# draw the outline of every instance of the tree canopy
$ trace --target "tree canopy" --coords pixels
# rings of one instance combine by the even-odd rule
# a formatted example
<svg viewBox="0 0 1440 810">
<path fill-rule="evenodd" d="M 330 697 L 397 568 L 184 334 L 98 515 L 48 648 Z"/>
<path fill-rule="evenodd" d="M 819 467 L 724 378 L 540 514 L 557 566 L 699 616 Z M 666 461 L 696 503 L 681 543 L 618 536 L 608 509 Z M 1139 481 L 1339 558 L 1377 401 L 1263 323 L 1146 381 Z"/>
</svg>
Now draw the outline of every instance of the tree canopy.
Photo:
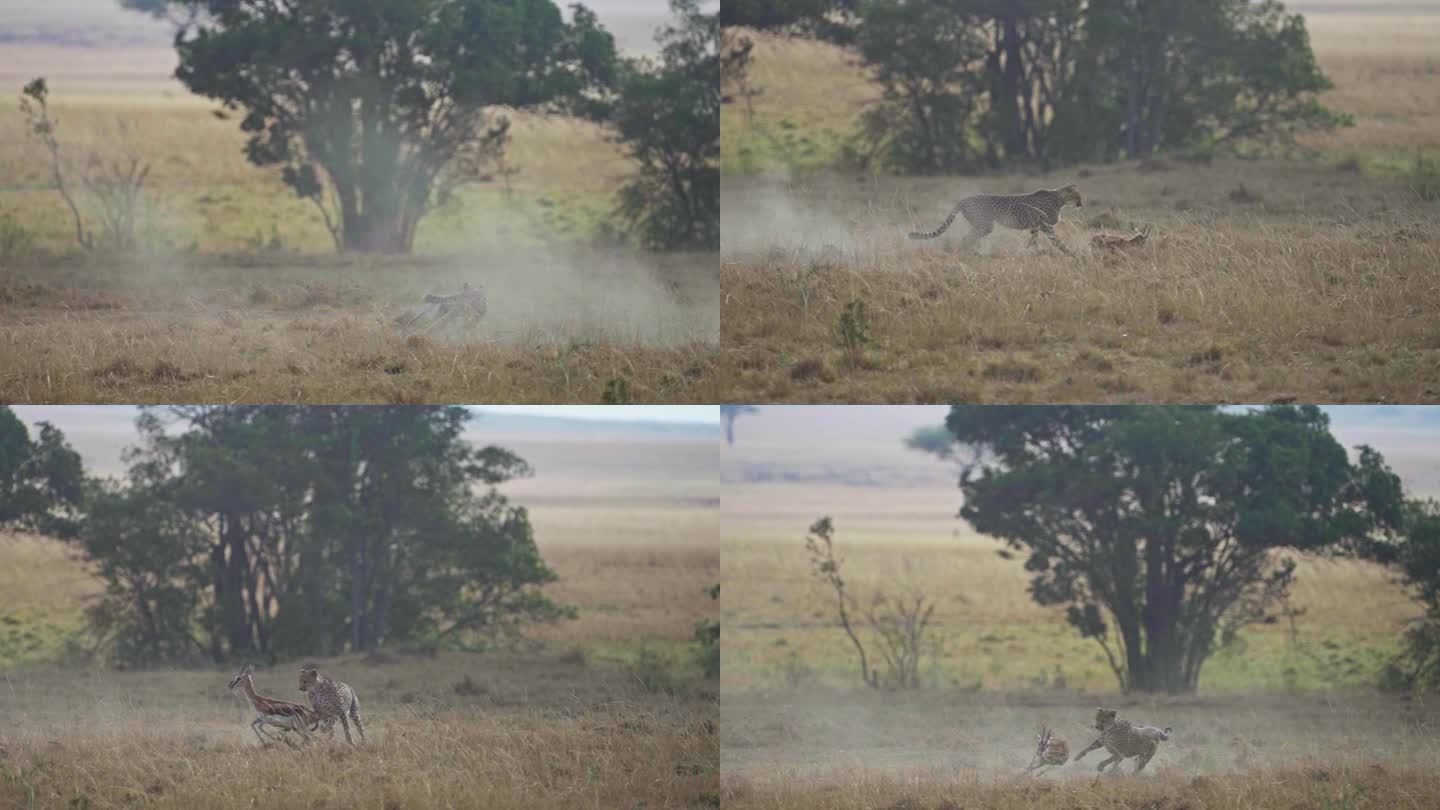
<svg viewBox="0 0 1440 810">
<path fill-rule="evenodd" d="M 1278 406 L 1236 414 L 1207 406 L 953 406 L 945 425 L 961 448 L 971 450 L 959 483 L 965 500 L 960 515 L 976 529 L 1005 543 L 1002 555 L 1024 551 L 1032 598 L 1042 605 L 1064 606 L 1070 625 L 1102 646 L 1122 689 L 1188 693 L 1196 688 L 1203 663 L 1226 637 L 1263 618 L 1286 597 L 1295 573 L 1294 553 L 1363 552 L 1378 534 L 1402 529 L 1406 516 L 1400 482 L 1374 450 L 1360 447 L 1353 463 L 1329 432 L 1327 416 L 1315 406 Z"/>
<path fill-rule="evenodd" d="M 177 78 L 193 92 L 220 101 L 227 110 L 242 111 L 241 129 L 249 135 L 246 156 L 255 165 L 282 167 L 284 181 L 299 195 L 319 205 L 339 249 L 400 254 L 411 249 L 418 223 L 436 201 L 457 184 L 481 178 L 508 141 L 508 121 L 499 108 L 557 110 L 595 117 L 604 116 L 617 73 L 614 41 L 588 9 L 577 4 L 568 23 L 552 0 L 325 0 L 278 4 L 265 0 L 121 0 L 130 8 L 176 19 Z"/>
<path fill-rule="evenodd" d="M 1143 157 L 1165 150 L 1210 153 L 1223 148 L 1293 144 L 1297 132 L 1347 125 L 1351 118 L 1321 106 L 1316 95 L 1332 86 L 1317 65 L 1303 19 L 1274 0 L 1157 0 L 874 0 L 860 4 L 852 24 L 861 56 L 884 93 L 861 122 L 859 153 L 892 169 L 914 173 L 970 170 L 1011 164 L 1092 161 Z"/>
<path fill-rule="evenodd" d="M 126 482 L 96 483 L 80 544 L 107 584 L 104 600 L 90 609 L 92 624 L 112 642 L 120 662 L 149 663 L 199 657 L 326 655 L 369 650 L 386 643 L 462 646 L 516 630 L 523 622 L 556 620 L 574 612 L 548 600 L 537 587 L 556 578 L 537 551 L 526 509 L 510 505 L 496 486 L 530 471 L 523 460 L 499 447 L 475 448 L 460 437 L 470 413 L 461 407 L 401 406 L 175 406 L 144 411 L 139 423 L 144 441 L 131 455 Z"/>
<path fill-rule="evenodd" d="M 66 442 L 62 432 L 48 423 L 41 422 L 39 437 L 32 439 L 25 425 L 8 406 L 0 406 L 0 530 L 23 530 L 63 537 L 73 536 L 78 530 L 78 518 L 83 504 L 85 473 L 81 458 Z"/>
<path fill-rule="evenodd" d="M 1405 532 L 1381 538 L 1370 546 L 1366 556 L 1378 562 L 1391 566 L 1414 595 L 1424 613 L 1406 627 L 1402 635 L 1402 652 L 1382 673 L 1382 685 L 1391 688 L 1440 690 L 1440 503 L 1432 500 L 1414 500 L 1408 504 Z"/>
<path fill-rule="evenodd" d="M 620 189 L 621 212 L 649 248 L 718 250 L 720 233 L 719 111 L 720 103 L 718 36 L 718 15 L 702 13 L 697 0 L 670 0 L 678 22 L 661 30 L 657 38 L 662 47 L 658 65 L 647 59 L 631 60 L 624 71 L 613 117 L 620 141 L 640 167 L 640 176 Z"/>
</svg>

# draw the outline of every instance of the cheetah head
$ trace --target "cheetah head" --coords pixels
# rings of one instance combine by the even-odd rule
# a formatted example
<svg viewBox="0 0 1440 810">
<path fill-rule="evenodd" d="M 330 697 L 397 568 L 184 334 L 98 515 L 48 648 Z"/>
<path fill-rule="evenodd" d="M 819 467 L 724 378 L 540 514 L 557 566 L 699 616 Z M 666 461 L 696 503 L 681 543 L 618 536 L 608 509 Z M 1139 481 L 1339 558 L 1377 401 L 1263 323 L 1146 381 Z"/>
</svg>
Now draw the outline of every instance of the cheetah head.
<svg viewBox="0 0 1440 810">
<path fill-rule="evenodd" d="M 299 685 L 299 689 L 302 693 L 306 692 L 317 684 L 320 678 L 318 670 L 314 665 L 307 664 L 301 669 Z"/>
<path fill-rule="evenodd" d="M 1065 186 L 1058 190 L 1064 204 L 1072 204 L 1077 207 L 1083 207 L 1083 199 L 1076 185 L 1072 184 Z"/>
<path fill-rule="evenodd" d="M 1117 710 L 1110 710 L 1102 707 L 1097 709 L 1095 728 L 1100 731 L 1104 731 L 1114 724 L 1118 713 Z"/>
</svg>

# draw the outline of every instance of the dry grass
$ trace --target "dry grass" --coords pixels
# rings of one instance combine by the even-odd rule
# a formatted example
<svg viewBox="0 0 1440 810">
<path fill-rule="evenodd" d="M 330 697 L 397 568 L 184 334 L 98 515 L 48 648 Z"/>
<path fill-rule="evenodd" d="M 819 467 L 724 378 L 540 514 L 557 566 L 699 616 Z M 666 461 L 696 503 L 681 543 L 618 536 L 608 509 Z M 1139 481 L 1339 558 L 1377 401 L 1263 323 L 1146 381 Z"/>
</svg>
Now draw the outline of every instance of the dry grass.
<svg viewBox="0 0 1440 810">
<path fill-rule="evenodd" d="M 1305 137 L 1304 144 L 1337 151 L 1432 149 L 1440 147 L 1440 58 L 1436 54 L 1435 43 L 1440 40 L 1440 14 L 1368 14 L 1323 12 L 1306 14 L 1306 23 L 1321 67 L 1336 86 L 1321 97 L 1325 104 L 1356 115 L 1356 127 Z"/>
<path fill-rule="evenodd" d="M 789 780 L 813 790 L 817 783 L 862 784 L 869 779 L 950 786 L 957 783 L 996 780 L 1013 791 L 1020 771 L 1029 761 L 1037 728 L 1047 726 L 1069 741 L 1073 756 L 1092 740 L 1096 706 L 1109 706 L 1135 722 L 1175 729 L 1139 780 L 1114 780 L 1141 782 L 1184 776 L 1234 777 L 1249 769 L 1314 764 L 1337 769 L 1359 769 L 1378 762 L 1395 771 L 1424 766 L 1440 751 L 1432 732 L 1440 720 L 1440 705 L 1343 692 L 1303 697 L 1255 693 L 1226 697 L 1140 698 L 1076 691 L 974 693 L 948 690 L 894 693 L 811 690 L 737 695 L 727 691 L 722 702 L 722 768 L 727 782 L 775 787 Z M 1039 781 L 1073 789 L 1092 779 L 1100 760 L 1095 753 L 1059 767 Z M 1122 767 L 1127 777 L 1135 765 L 1133 759 Z"/>
<path fill-rule="evenodd" d="M 1430 225 L 1434 208 L 1398 185 L 1282 163 L 1225 161 L 1208 168 L 1169 165 L 1150 173 L 1119 165 L 1042 178 L 1003 178 L 984 181 L 896 180 L 850 183 L 819 177 L 779 185 L 730 181 L 725 191 L 727 222 L 721 275 L 725 397 L 737 401 L 881 402 L 1100 401 L 1433 401 L 1440 397 L 1440 331 L 1430 314 L 1440 308 L 1440 235 Z M 936 224 L 956 198 L 979 191 L 1019 192 L 1076 181 L 1086 195 L 1086 208 L 1065 210 L 1058 233 L 1078 256 L 1027 247 L 1024 233 L 995 233 L 978 256 L 949 247 L 967 231 L 962 221 L 938 243 L 909 243 L 903 232 Z M 835 332 L 841 311 L 853 299 L 865 303 L 871 339 L 859 361 L 843 352 Z M 1090 250 L 1091 219 L 1111 230 L 1156 227 L 1146 247 L 1120 256 Z"/>
<path fill-rule="evenodd" d="M 758 690 L 859 684 L 854 654 L 833 613 L 833 594 L 811 578 L 802 539 L 809 524 L 824 513 L 835 517 L 837 549 L 852 593 L 865 605 L 874 592 L 923 592 L 937 605 L 930 639 L 935 647 L 921 665 L 926 684 L 974 689 L 1113 689 L 1116 682 L 1097 643 L 1077 636 L 1060 610 L 1038 606 L 1029 595 L 1023 556 L 1008 561 L 997 557 L 998 542 L 974 533 L 953 516 L 959 500 L 953 489 L 924 488 L 908 493 L 883 488 L 830 491 L 827 502 L 815 503 L 827 490 L 809 486 L 728 485 L 722 535 L 721 580 L 726 586 L 722 615 L 724 650 L 722 687 L 728 695 Z M 1290 604 L 1301 612 L 1292 629 L 1288 622 L 1248 627 L 1239 645 L 1217 652 L 1202 669 L 1200 685 L 1205 694 L 1369 686 L 1394 650 L 1400 629 L 1420 612 L 1416 605 L 1378 566 L 1302 558 Z M 781 519 L 782 509 L 799 501 L 810 511 Z"/>
<path fill-rule="evenodd" d="M 581 656 L 443 655 L 435 659 L 385 656 L 322 661 L 322 668 L 354 686 L 360 696 L 369 743 L 350 749 L 341 736 L 295 751 L 280 745 L 262 750 L 247 725 L 254 715 L 224 687 L 233 672 L 105 673 L 86 671 L 17 670 L 1 676 L 0 710 L 7 719 L 0 735 L 0 806 L 31 807 L 407 807 L 582 808 L 643 805 L 669 808 L 718 807 L 718 738 L 714 695 L 698 684 L 672 696 L 646 693 L 621 669 L 587 663 Z M 294 665 L 256 673 L 258 691 L 286 699 L 299 699 Z"/>
<path fill-rule="evenodd" d="M 579 607 L 580 619 L 527 632 L 533 642 L 482 654 L 442 653 L 431 658 L 389 651 L 322 661 L 321 668 L 356 687 L 370 742 L 353 750 L 338 737 L 296 752 L 281 745 L 263 750 L 247 726 L 254 715 L 224 687 L 236 667 L 195 671 L 114 672 L 73 664 L 0 665 L 0 807 L 406 807 L 582 808 L 609 807 L 700 808 L 718 806 L 718 698 L 714 682 L 700 678 L 691 643 L 696 620 L 715 617 L 717 607 L 705 590 L 719 578 L 718 505 L 677 498 L 667 503 L 628 496 L 622 487 L 610 495 L 574 494 L 572 484 L 543 474 L 558 458 L 523 452 L 542 459 L 528 494 L 541 552 L 561 578 L 545 590 L 551 597 Z M 0 573 L 6 613 L 0 613 L 0 652 L 11 615 L 39 629 L 43 619 L 72 634 L 95 584 L 58 541 L 5 535 L 0 543 Z M 260 693 L 303 702 L 297 690 L 297 661 L 256 673 Z M 632 463 L 636 475 L 666 475 L 682 454 L 640 444 L 650 457 Z M 580 469 L 594 471 L 593 460 L 563 448 L 550 448 Z M 670 686 L 649 692 L 641 679 Z"/>
<path fill-rule="evenodd" d="M 157 269 L 128 267 L 54 272 L 52 280 L 40 269 L 0 279 L 0 390 L 10 402 L 376 401 L 383 402 L 599 402 L 610 379 L 623 378 L 634 402 L 710 402 L 717 394 L 717 290 L 713 276 L 695 272 L 694 257 L 657 268 L 623 264 L 587 268 L 573 258 L 518 260 L 514 264 L 527 278 L 511 285 L 488 263 L 415 267 L 314 265 L 297 267 L 185 266 Z M 405 335 L 392 322 L 427 291 L 457 289 L 463 277 L 488 288 L 491 310 L 475 331 Z"/>
<path fill-rule="evenodd" d="M 0 264 L 18 275 L 0 277 L 0 398 L 27 402 L 350 401 L 599 402 L 611 380 L 623 379 L 633 402 L 715 402 L 717 388 L 718 284 L 715 255 L 655 256 L 625 249 L 589 250 L 596 226 L 614 212 L 616 190 L 636 169 L 602 127 L 566 117 L 514 113 L 506 165 L 514 175 L 464 189 L 424 219 L 416 234 L 416 259 L 396 262 L 356 257 L 327 258 L 335 249 L 318 210 L 282 185 L 278 169 L 258 169 L 245 160 L 238 122 L 212 117 L 214 106 L 165 79 L 175 55 L 167 49 L 67 49 L 0 44 L 0 88 L 16 95 L 29 77 L 48 75 L 62 144 L 70 162 L 135 155 L 152 166 L 138 219 L 142 256 L 122 262 L 99 257 L 76 271 L 71 214 L 51 185 L 48 156 L 12 103 L 0 109 L 0 223 L 27 236 Z M 428 292 L 452 292 L 464 280 L 487 287 L 491 306 L 482 329 L 456 344 L 405 338 L 390 328 L 390 318 Z M 37 281 L 51 291 L 35 297 L 25 291 Z"/>
<path fill-rule="evenodd" d="M 210 113 L 217 106 L 165 78 L 174 68 L 173 49 L 72 49 L 24 45 L 0 45 L 0 95 L 16 99 L 23 84 L 36 76 L 48 76 L 62 144 L 74 160 L 90 154 L 132 154 L 150 163 L 148 234 L 151 239 L 208 252 L 252 250 L 254 240 L 275 237 L 288 248 L 310 253 L 334 250 L 319 213 L 282 184 L 279 170 L 252 166 L 243 155 L 245 137 L 234 118 L 220 121 Z M 496 182 L 471 189 L 456 204 L 429 216 L 417 232 L 417 249 L 424 252 L 461 250 L 484 244 L 542 244 L 553 240 L 556 230 L 583 237 L 578 230 L 613 207 L 612 191 L 632 176 L 635 168 L 599 126 L 566 117 L 514 113 L 506 167 L 515 171 L 508 184 Z M 50 187 L 48 155 L 34 139 L 25 137 L 23 118 L 15 104 L 0 106 L 0 175 L 8 179 L 0 191 L 0 211 L 12 211 L 20 222 L 38 232 L 44 245 L 56 249 L 70 245 L 72 230 L 64 204 Z"/>
<path fill-rule="evenodd" d="M 1143 779 L 1110 778 L 1039 781 L 984 781 L 968 776 L 946 782 L 924 781 L 888 772 L 851 772 L 830 782 L 776 780 L 758 785 L 725 775 L 721 800 L 726 808 L 768 808 L 772 810 L 876 810 L 960 810 L 969 806 L 997 810 L 1098 810 L 1104 808 L 1155 810 L 1189 808 L 1208 810 L 1312 810 L 1318 808 L 1422 810 L 1440 803 L 1440 781 L 1432 769 L 1424 766 L 1399 769 L 1377 762 L 1349 767 L 1321 759 L 1302 764 L 1253 770 L 1217 776 L 1189 776 L 1178 771 Z"/>
</svg>

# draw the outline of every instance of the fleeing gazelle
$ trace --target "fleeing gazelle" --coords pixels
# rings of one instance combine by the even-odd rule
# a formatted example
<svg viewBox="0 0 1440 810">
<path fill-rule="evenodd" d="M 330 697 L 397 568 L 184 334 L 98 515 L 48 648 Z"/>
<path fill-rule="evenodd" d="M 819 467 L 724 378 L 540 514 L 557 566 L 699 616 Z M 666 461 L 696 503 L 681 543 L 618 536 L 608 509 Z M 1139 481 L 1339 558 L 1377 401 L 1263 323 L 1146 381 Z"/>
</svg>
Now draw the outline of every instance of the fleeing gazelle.
<svg viewBox="0 0 1440 810">
<path fill-rule="evenodd" d="M 240 690 L 256 714 L 256 719 L 250 724 L 263 746 L 272 740 L 268 732 L 262 734 L 262 727 L 267 725 L 281 728 L 282 732 L 297 731 L 308 741 L 311 737 L 310 732 L 318 722 L 314 712 L 302 705 L 259 695 L 255 692 L 252 677 L 253 665 L 246 664 L 229 684 L 229 690 Z M 288 738 L 281 736 L 287 743 L 293 745 Z"/>
<path fill-rule="evenodd" d="M 1051 766 L 1062 765 L 1068 760 L 1069 750 L 1067 741 L 1063 738 L 1056 735 L 1049 729 L 1042 727 L 1036 739 L 1037 743 L 1036 749 L 1029 766 L 1025 769 L 1025 773 L 1032 773 L 1037 776 Z"/>
</svg>

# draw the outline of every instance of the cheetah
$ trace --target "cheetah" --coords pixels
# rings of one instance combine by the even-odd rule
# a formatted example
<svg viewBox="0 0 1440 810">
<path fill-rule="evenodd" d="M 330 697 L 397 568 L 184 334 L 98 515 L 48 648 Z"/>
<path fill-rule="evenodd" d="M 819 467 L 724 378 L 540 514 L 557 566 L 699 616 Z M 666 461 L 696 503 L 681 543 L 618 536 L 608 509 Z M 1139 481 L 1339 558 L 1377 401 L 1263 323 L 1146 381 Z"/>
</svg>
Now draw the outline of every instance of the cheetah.
<svg viewBox="0 0 1440 810">
<path fill-rule="evenodd" d="M 1134 772 L 1138 774 L 1155 754 L 1160 741 L 1168 740 L 1173 732 L 1169 726 L 1162 730 L 1151 727 L 1135 725 L 1127 720 L 1117 720 L 1118 711 L 1101 708 L 1097 709 L 1095 728 L 1101 733 L 1098 738 L 1074 757 L 1076 762 L 1091 751 L 1103 747 L 1110 753 L 1111 757 L 1101 762 L 1097 770 L 1103 772 L 1107 765 L 1116 764 L 1126 758 L 1136 756 L 1139 760 Z"/>
<path fill-rule="evenodd" d="M 300 678 L 300 691 L 307 695 L 327 736 L 333 738 L 334 720 L 339 719 L 348 743 L 354 745 L 346 717 L 353 720 L 363 743 L 365 739 L 364 727 L 360 717 L 358 701 L 353 689 L 345 683 L 336 681 L 323 674 L 313 665 L 307 664 L 302 668 Z"/>
<path fill-rule="evenodd" d="M 1024 773 L 1032 773 L 1037 776 L 1051 766 L 1062 765 L 1068 760 L 1069 754 L 1068 742 L 1062 737 L 1056 736 L 1050 729 L 1042 728 L 1037 738 L 1037 747 L 1031 762 Z"/>
<path fill-rule="evenodd" d="M 1066 254 L 1071 253 L 1054 233 L 1053 227 L 1058 221 L 1061 208 L 1069 203 L 1083 208 L 1083 200 L 1077 187 L 1073 184 L 1052 190 L 1041 189 L 1026 195 L 1001 195 L 985 194 L 966 197 L 956 204 L 939 228 L 930 232 L 911 232 L 908 237 L 915 240 L 936 238 L 948 229 L 958 215 L 962 214 L 973 229 L 962 241 L 962 247 L 971 247 L 990 234 L 995 224 L 1018 230 L 1028 230 L 1031 236 L 1029 244 L 1034 247 L 1039 233 L 1043 232 L 1056 247 Z"/>
</svg>

